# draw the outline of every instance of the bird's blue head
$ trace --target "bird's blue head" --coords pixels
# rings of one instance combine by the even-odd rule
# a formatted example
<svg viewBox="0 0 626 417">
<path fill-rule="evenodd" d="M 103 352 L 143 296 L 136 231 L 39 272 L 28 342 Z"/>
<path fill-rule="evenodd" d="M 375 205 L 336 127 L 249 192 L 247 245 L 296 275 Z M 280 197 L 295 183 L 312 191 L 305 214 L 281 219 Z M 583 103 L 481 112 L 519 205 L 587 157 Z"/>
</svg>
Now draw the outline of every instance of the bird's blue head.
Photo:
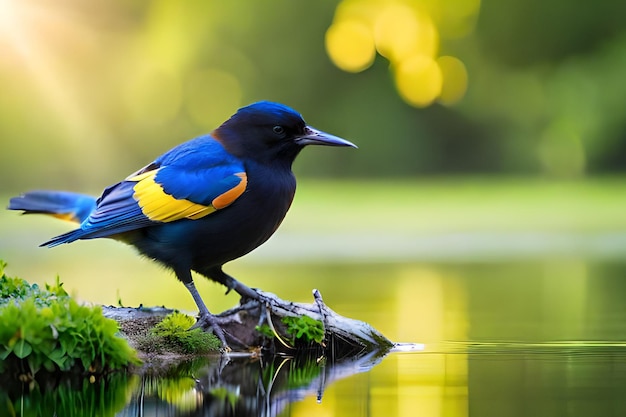
<svg viewBox="0 0 626 417">
<path fill-rule="evenodd" d="M 282 160 L 291 164 L 301 149 L 307 145 L 345 146 L 357 147 L 350 142 L 335 136 L 322 132 L 307 125 L 300 114 L 289 107 L 282 104 L 266 101 L 261 101 L 239 109 L 233 116 L 211 134 L 223 144 L 226 149 L 235 156 L 262 161 Z"/>
</svg>

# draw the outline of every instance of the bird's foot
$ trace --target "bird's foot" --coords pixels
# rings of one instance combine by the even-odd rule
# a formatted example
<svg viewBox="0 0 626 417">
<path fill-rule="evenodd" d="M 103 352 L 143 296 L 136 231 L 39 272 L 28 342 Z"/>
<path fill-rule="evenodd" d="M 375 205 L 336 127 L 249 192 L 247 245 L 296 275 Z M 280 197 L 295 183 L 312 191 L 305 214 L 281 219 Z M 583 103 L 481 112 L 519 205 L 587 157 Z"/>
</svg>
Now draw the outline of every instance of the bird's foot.
<svg viewBox="0 0 626 417">
<path fill-rule="evenodd" d="M 233 284 L 231 288 L 237 292 L 242 298 L 255 300 L 260 302 L 264 302 L 264 297 L 255 289 L 251 288 L 240 282 L 235 280 L 232 284 Z"/>
<path fill-rule="evenodd" d="M 231 350 L 225 338 L 225 334 L 223 330 L 219 324 L 217 318 L 213 315 L 209 313 L 205 313 L 200 315 L 197 321 L 191 328 L 192 329 L 199 328 L 206 331 L 211 330 L 214 334 L 220 341 L 222 345 L 222 350 L 226 352 L 230 352 Z"/>
</svg>

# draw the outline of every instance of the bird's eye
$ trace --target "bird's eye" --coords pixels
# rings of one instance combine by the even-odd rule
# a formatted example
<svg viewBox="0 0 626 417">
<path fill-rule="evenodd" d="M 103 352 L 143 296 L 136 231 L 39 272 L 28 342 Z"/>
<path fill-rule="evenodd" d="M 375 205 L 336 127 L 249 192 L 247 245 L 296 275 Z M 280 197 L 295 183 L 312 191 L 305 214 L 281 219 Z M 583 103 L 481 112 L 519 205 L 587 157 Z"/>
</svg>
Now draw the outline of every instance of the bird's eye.
<svg viewBox="0 0 626 417">
<path fill-rule="evenodd" d="M 283 126 L 277 125 L 273 127 L 273 132 L 277 135 L 283 137 L 285 134 L 285 129 Z"/>
</svg>

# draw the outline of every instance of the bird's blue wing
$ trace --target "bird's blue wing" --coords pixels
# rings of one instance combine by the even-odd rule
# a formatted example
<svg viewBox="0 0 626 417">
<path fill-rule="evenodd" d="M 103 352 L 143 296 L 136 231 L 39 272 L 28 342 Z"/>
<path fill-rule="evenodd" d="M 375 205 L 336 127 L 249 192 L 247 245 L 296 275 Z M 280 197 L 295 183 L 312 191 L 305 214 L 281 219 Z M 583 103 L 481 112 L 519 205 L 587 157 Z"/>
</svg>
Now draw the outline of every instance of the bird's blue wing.
<svg viewBox="0 0 626 417">
<path fill-rule="evenodd" d="M 121 182 L 106 189 L 98 201 L 96 208 L 78 229 L 55 238 L 42 245 L 52 246 L 77 240 L 111 236 L 132 230 L 183 219 L 197 220 L 231 204 L 245 191 L 247 184 L 246 172 L 242 163 L 223 148 L 220 143 L 209 137 L 201 137 L 176 147 L 143 169 L 133 174 Z"/>
</svg>

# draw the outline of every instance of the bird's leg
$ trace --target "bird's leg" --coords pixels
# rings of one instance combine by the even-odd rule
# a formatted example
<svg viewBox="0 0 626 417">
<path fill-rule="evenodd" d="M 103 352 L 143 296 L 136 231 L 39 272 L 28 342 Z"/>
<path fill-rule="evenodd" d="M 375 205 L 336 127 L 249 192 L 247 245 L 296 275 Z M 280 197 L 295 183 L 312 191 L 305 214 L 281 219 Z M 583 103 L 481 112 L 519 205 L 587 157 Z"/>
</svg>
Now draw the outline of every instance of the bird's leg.
<svg viewBox="0 0 626 417">
<path fill-rule="evenodd" d="M 191 294 L 199 309 L 199 318 L 192 328 L 205 328 L 210 327 L 222 344 L 223 348 L 228 349 L 228 345 L 225 339 L 225 336 L 215 317 L 208 309 L 204 303 L 197 290 L 193 281 L 189 283 L 185 283 L 185 286 Z"/>
<path fill-rule="evenodd" d="M 215 335 L 220 341 L 224 349 L 228 349 L 228 345 L 225 339 L 225 336 L 223 331 L 219 325 L 216 318 L 208 309 L 196 288 L 190 273 L 192 272 L 188 271 L 185 273 L 179 274 L 177 271 L 177 275 L 183 282 L 185 286 L 192 296 L 199 310 L 199 318 L 192 328 L 206 328 L 210 327 L 213 331 Z M 184 281 L 181 277 L 185 277 Z"/>
<path fill-rule="evenodd" d="M 262 301 L 262 297 L 253 289 L 240 282 L 231 276 L 225 273 L 221 268 L 215 268 L 209 271 L 206 275 L 217 282 L 222 284 L 227 287 L 227 293 L 234 289 L 239 295 L 245 298 Z"/>
</svg>

